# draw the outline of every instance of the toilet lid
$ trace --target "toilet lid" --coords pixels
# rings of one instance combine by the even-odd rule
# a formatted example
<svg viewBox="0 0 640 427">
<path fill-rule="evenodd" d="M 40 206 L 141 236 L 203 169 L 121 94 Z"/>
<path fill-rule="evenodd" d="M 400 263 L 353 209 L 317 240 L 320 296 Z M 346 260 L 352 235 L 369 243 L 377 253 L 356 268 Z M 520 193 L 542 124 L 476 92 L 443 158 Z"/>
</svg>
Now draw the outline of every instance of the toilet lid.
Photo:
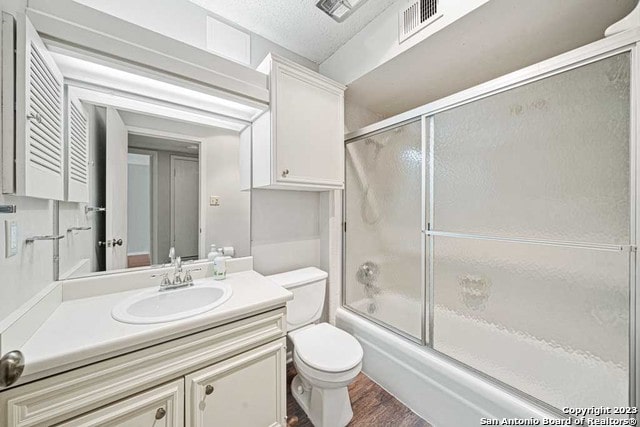
<svg viewBox="0 0 640 427">
<path fill-rule="evenodd" d="M 352 336 L 346 332 L 335 327 L 327 323 L 323 323 L 300 331 L 295 334 L 294 345 L 294 350 L 302 361 L 311 367 L 326 372 L 342 372 L 353 368 L 361 362 L 363 355 L 363 351 L 359 342 Z"/>
</svg>

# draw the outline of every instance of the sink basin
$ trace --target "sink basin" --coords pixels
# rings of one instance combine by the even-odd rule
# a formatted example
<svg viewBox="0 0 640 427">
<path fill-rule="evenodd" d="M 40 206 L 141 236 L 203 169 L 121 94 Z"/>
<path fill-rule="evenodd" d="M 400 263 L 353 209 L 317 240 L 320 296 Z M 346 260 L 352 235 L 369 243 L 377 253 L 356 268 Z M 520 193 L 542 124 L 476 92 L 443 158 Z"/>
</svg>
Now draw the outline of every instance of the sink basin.
<svg viewBox="0 0 640 427">
<path fill-rule="evenodd" d="M 174 321 L 197 315 L 213 309 L 221 305 L 231 297 L 232 289 L 227 283 L 210 280 L 206 280 L 191 287 L 164 291 L 160 292 L 157 288 L 139 293 L 124 300 L 115 306 L 112 311 L 112 317 L 120 322 L 136 324 L 150 324 Z"/>
</svg>

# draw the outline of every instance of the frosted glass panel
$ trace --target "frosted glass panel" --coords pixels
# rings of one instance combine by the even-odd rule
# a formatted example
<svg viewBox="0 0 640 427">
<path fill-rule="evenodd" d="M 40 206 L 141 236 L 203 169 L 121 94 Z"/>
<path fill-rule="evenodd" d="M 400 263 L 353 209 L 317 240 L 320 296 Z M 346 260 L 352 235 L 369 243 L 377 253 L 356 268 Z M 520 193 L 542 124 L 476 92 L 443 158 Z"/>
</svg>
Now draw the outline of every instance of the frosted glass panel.
<svg viewBox="0 0 640 427">
<path fill-rule="evenodd" d="M 624 252 L 445 237 L 434 237 L 434 348 L 466 364 L 556 407 L 623 406 L 628 405 L 629 265 L 629 252 Z"/>
<path fill-rule="evenodd" d="M 520 87 L 435 115 L 434 226 L 436 230 L 462 233 L 582 242 L 629 244 L 629 144 L 630 114 L 629 53 L 624 53 Z"/>
<path fill-rule="evenodd" d="M 346 304 L 353 309 L 417 338 L 421 338 L 421 323 L 423 306 L 422 291 L 424 284 L 421 272 L 421 174 L 422 162 L 421 139 L 421 125 L 418 121 L 348 144 L 346 159 L 346 261 L 345 265 L 346 283 Z"/>
</svg>

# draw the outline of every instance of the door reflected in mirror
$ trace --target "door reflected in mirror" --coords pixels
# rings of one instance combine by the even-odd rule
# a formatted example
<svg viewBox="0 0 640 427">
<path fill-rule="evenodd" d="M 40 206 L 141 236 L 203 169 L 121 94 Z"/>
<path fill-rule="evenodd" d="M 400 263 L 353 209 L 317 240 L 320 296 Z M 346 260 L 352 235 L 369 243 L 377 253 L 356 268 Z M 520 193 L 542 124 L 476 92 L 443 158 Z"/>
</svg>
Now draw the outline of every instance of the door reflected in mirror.
<svg viewBox="0 0 640 427">
<path fill-rule="evenodd" d="M 196 123 L 188 123 L 170 118 L 122 110 L 109 106 L 100 106 L 82 102 L 89 123 L 88 140 L 88 182 L 89 194 L 87 203 L 59 202 L 59 229 L 67 235 L 59 244 L 59 278 L 63 279 L 132 268 L 148 268 L 169 263 L 171 247 L 184 262 L 206 259 L 210 246 L 225 247 L 236 256 L 250 255 L 250 192 L 243 188 L 240 167 L 241 138 L 239 132 Z"/>
</svg>

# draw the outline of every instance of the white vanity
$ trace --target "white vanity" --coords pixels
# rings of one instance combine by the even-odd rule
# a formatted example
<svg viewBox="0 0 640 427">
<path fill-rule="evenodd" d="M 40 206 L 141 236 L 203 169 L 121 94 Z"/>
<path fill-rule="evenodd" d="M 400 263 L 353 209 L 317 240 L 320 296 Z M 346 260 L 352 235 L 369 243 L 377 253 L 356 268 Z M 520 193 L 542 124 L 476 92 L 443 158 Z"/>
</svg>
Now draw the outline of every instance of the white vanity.
<svg viewBox="0 0 640 427">
<path fill-rule="evenodd" d="M 251 258 L 231 261 L 232 272 L 223 283 L 233 292 L 228 300 L 210 311 L 171 322 L 143 324 L 126 323 L 115 320 L 112 314 L 113 308 L 135 295 L 153 292 L 154 288 L 139 289 L 152 283 L 146 270 L 59 282 L 31 308 L 36 318 L 42 310 L 51 312 L 21 349 L 27 363 L 25 370 L 16 385 L 0 392 L 0 426 L 38 426 L 43 425 L 88 426 L 116 425 L 121 426 L 269 426 L 286 425 L 286 336 L 285 303 L 293 297 L 290 292 L 252 270 L 238 271 L 251 266 Z M 213 286 L 212 281 L 195 278 L 195 289 Z M 168 298 L 181 289 L 161 292 Z M 18 322 L 16 329 L 26 327 Z"/>
</svg>

